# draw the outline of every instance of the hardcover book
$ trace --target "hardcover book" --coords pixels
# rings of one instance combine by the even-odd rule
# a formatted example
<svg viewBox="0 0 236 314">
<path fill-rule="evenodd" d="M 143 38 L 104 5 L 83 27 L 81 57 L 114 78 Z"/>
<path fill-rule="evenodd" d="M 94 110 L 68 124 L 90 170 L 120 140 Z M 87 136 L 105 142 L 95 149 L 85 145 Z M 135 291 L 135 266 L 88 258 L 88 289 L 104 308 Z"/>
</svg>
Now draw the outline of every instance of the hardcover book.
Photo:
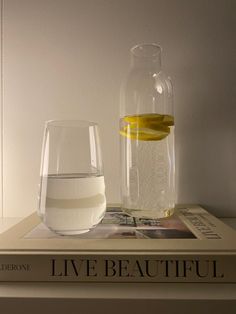
<svg viewBox="0 0 236 314">
<path fill-rule="evenodd" d="M 76 236 L 61 236 L 52 232 L 43 224 L 38 216 L 34 213 L 0 235 L 0 281 L 46 281 L 109 282 L 184 282 L 188 283 L 199 282 L 216 282 L 221 283 L 236 282 L 236 231 L 232 229 L 198 205 L 183 205 L 177 206 L 175 214 L 168 218 L 160 219 L 139 219 L 131 217 L 124 213 L 118 205 L 109 205 L 106 214 L 101 223 L 94 229 L 84 234 Z"/>
</svg>

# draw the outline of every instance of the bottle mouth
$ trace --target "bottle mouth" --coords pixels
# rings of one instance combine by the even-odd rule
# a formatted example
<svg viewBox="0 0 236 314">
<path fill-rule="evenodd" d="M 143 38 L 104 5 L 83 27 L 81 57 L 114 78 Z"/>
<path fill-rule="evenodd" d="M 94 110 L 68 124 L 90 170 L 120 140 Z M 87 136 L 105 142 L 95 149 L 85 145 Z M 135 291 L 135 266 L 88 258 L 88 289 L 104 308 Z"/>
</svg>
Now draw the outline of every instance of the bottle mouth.
<svg viewBox="0 0 236 314">
<path fill-rule="evenodd" d="M 149 58 L 154 59 L 158 58 L 161 54 L 162 49 L 161 46 L 158 45 L 153 43 L 146 43 L 144 44 L 139 44 L 131 48 L 131 50 L 130 50 L 132 55 L 137 58 Z"/>
</svg>

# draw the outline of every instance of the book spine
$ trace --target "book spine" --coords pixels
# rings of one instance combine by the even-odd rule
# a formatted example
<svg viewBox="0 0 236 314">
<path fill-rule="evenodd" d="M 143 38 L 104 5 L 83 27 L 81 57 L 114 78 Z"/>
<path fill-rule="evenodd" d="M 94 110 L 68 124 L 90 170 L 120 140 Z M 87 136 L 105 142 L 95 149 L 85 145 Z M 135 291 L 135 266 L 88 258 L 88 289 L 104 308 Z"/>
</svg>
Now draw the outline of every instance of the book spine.
<svg viewBox="0 0 236 314">
<path fill-rule="evenodd" d="M 138 254 L 124 254 L 120 255 L 110 254 L 93 254 L 89 255 L 77 254 L 11 254 L 0 255 L 0 281 L 14 281 L 73 282 L 159 282 L 218 283 L 236 283 L 236 254 L 215 254 L 211 255 L 201 254 L 182 254 L 178 255 L 164 254 L 156 254 L 142 255 Z"/>
</svg>

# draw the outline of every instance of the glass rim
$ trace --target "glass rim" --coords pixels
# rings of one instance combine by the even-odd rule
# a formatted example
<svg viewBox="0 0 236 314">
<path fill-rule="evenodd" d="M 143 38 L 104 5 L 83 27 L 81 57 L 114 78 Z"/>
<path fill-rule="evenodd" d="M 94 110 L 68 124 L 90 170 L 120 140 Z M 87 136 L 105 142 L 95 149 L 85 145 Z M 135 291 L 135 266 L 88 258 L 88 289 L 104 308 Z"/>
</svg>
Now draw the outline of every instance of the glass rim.
<svg viewBox="0 0 236 314">
<path fill-rule="evenodd" d="M 98 123 L 86 120 L 67 119 L 61 119 L 63 120 L 49 120 L 45 122 L 45 126 L 48 127 L 69 128 L 84 128 L 94 126 L 98 126 Z"/>
<path fill-rule="evenodd" d="M 134 46 L 130 49 L 131 54 L 135 56 L 136 57 L 148 58 L 153 57 L 157 57 L 162 51 L 162 47 L 159 45 L 155 43 L 141 43 L 143 44 L 138 44 Z M 138 53 L 144 48 L 152 48 L 152 53 L 145 55 L 146 54 L 142 54 Z"/>
</svg>

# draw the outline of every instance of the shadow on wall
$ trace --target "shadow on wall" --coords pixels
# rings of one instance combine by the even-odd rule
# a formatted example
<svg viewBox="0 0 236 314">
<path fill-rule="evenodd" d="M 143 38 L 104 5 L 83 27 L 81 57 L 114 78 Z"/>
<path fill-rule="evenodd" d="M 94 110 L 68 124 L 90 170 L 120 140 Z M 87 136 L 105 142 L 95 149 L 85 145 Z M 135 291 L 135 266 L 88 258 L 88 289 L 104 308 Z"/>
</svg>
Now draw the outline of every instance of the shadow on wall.
<svg viewBox="0 0 236 314">
<path fill-rule="evenodd" d="M 236 201 L 236 170 L 234 162 L 236 154 L 235 136 L 236 132 L 236 126 L 235 122 L 236 112 L 231 91 L 233 80 L 223 80 L 209 67 L 209 72 L 205 71 L 208 75 L 203 78 L 199 78 L 199 84 L 195 90 L 195 94 L 187 95 L 177 113 L 176 142 L 176 147 L 177 161 L 176 165 L 177 171 L 178 203 L 196 203 L 200 204 L 213 213 L 222 217 L 224 216 L 224 210 L 227 212 L 226 216 L 235 216 L 236 212 L 234 205 Z M 193 75 L 186 75 L 186 81 L 181 83 L 187 90 Z M 191 100 L 191 109 L 188 105 L 188 96 Z"/>
</svg>

